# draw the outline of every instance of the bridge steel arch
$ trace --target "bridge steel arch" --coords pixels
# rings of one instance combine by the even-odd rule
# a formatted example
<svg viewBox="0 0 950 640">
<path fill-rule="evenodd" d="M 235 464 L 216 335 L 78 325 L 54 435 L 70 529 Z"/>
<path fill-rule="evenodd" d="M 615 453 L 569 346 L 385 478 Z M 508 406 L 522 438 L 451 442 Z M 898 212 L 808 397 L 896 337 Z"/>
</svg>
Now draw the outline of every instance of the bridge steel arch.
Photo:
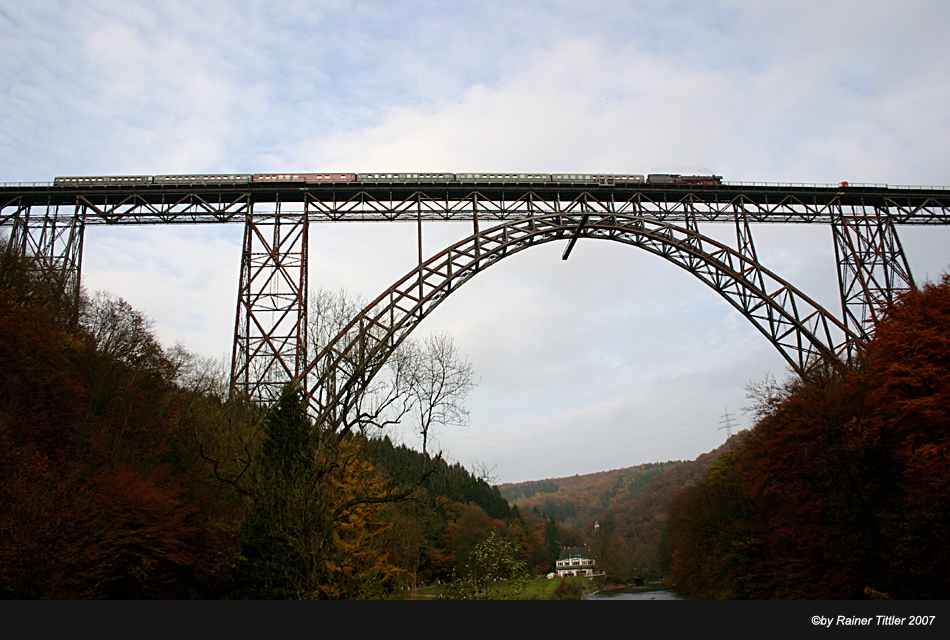
<svg viewBox="0 0 950 640">
<path fill-rule="evenodd" d="M 441 251 L 413 269 L 359 313 L 330 342 L 317 348 L 317 354 L 293 380 L 306 394 L 318 423 L 329 423 L 346 432 L 343 420 L 396 348 L 427 315 L 460 286 L 491 265 L 530 247 L 560 240 L 570 241 L 564 259 L 578 238 L 606 239 L 638 247 L 684 268 L 722 296 L 757 327 L 779 351 L 794 370 L 803 376 L 821 358 L 843 363 L 863 344 L 863 337 L 777 275 L 758 264 L 753 252 L 736 250 L 699 233 L 695 224 L 678 225 L 649 216 L 597 212 L 579 208 L 576 212 L 539 215 L 512 220 L 474 234 Z"/>
</svg>

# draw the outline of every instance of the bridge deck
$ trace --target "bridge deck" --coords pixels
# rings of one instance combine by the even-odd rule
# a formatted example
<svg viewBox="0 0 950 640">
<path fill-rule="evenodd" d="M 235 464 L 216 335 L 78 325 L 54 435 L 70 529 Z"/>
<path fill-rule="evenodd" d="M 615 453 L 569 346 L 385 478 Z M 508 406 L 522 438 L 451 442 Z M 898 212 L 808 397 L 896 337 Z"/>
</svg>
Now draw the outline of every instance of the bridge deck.
<svg viewBox="0 0 950 640">
<path fill-rule="evenodd" d="M 752 223 L 829 223 L 833 215 L 879 215 L 883 211 L 896 224 L 950 224 L 950 187 L 897 187 L 882 185 L 788 185 L 723 183 L 702 185 L 647 184 L 633 186 L 579 185 L 534 183 L 474 184 L 420 181 L 416 183 L 346 182 L 323 183 L 155 184 L 93 186 L 56 185 L 49 183 L 0 185 L 0 226 L 9 224 L 26 209 L 32 216 L 44 216 L 45 207 L 60 216 L 79 206 L 86 224 L 155 224 L 222 223 L 243 221 L 251 208 L 258 215 L 279 209 L 282 213 L 305 212 L 312 222 L 427 220 L 508 220 L 536 214 L 593 211 L 652 216 L 673 221 L 693 215 L 699 221 L 726 222 L 735 220 L 737 212 L 744 211 Z"/>
</svg>

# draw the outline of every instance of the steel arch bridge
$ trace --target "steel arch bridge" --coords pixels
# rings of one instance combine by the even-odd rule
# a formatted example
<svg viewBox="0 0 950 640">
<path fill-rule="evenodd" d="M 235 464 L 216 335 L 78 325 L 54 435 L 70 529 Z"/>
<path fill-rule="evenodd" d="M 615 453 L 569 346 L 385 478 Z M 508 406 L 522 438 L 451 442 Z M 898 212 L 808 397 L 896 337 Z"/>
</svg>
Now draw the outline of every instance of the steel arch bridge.
<svg viewBox="0 0 950 640">
<path fill-rule="evenodd" d="M 406 335 L 450 293 L 495 262 L 535 245 L 565 240 L 565 260 L 579 238 L 606 239 L 638 247 L 680 266 L 715 290 L 760 330 L 796 371 L 803 373 L 816 358 L 847 359 L 866 341 L 883 309 L 914 282 L 896 230 L 899 225 L 950 225 L 950 189 L 877 185 L 683 184 L 620 184 L 608 179 L 543 182 L 541 175 L 477 174 L 487 179 L 467 183 L 450 174 L 372 174 L 375 179 L 302 183 L 290 174 L 265 183 L 254 183 L 241 176 L 174 176 L 160 183 L 134 178 L 98 178 L 95 182 L 0 185 L 0 226 L 9 228 L 9 249 L 32 254 L 61 272 L 68 288 L 78 301 L 84 229 L 89 225 L 201 224 L 240 223 L 245 227 L 232 357 L 232 390 L 266 403 L 290 380 L 297 380 L 308 392 L 316 414 L 325 416 L 348 405 Z M 307 243 L 312 222 L 415 222 L 419 238 L 419 265 L 360 313 L 312 362 L 307 362 Z M 831 226 L 841 301 L 840 315 L 833 315 L 759 262 L 753 241 L 752 226 L 770 223 L 818 224 Z M 472 224 L 473 235 L 425 261 L 422 254 L 423 222 L 434 220 Z M 727 224 L 735 228 L 735 243 L 728 246 L 703 234 L 699 224 Z M 480 231 L 485 222 L 497 225 Z"/>
</svg>

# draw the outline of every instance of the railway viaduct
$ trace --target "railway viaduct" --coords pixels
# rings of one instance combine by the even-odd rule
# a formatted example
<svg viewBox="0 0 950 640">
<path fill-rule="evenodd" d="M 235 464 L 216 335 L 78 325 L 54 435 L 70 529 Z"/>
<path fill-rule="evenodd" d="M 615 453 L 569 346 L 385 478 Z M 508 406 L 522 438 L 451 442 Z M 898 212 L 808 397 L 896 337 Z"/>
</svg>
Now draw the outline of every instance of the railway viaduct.
<svg viewBox="0 0 950 640">
<path fill-rule="evenodd" d="M 950 189 L 859 184 L 818 185 L 742 183 L 700 184 L 615 184 L 611 181 L 557 183 L 530 176 L 487 179 L 477 182 L 392 176 L 375 180 L 309 182 L 185 179 L 163 184 L 104 182 L 96 184 L 21 183 L 0 185 L 0 223 L 9 238 L 8 248 L 38 257 L 47 266 L 60 272 L 68 292 L 78 301 L 85 227 L 89 225 L 243 224 L 244 234 L 231 367 L 232 391 L 266 403 L 291 379 L 306 389 L 314 415 L 326 417 L 344 407 L 416 325 L 462 284 L 503 258 L 543 243 L 562 242 L 566 260 L 578 238 L 608 240 L 638 247 L 678 265 L 716 291 L 760 330 L 800 375 L 820 357 L 843 362 L 861 348 L 886 305 L 915 284 L 897 232 L 902 225 L 950 225 Z M 326 222 L 401 222 L 418 225 L 419 264 L 372 302 L 308 363 L 307 354 L 307 257 L 310 226 Z M 833 312 L 819 305 L 758 261 L 752 230 L 757 224 L 817 224 L 831 227 L 841 305 Z M 472 235 L 428 258 L 422 255 L 422 228 L 426 221 L 452 221 L 471 226 Z M 726 245 L 702 233 L 701 226 L 723 223 L 734 229 L 734 241 Z"/>
</svg>

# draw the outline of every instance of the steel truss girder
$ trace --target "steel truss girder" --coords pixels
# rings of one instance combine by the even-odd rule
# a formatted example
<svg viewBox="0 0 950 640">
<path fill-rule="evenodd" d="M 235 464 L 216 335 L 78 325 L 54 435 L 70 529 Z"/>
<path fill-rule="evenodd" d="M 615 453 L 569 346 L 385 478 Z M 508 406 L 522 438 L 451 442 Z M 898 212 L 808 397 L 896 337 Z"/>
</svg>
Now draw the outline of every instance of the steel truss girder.
<svg viewBox="0 0 950 640">
<path fill-rule="evenodd" d="M 472 191 L 462 196 L 436 198 L 429 192 L 417 191 L 405 198 L 383 198 L 379 192 L 361 191 L 345 199 L 331 201 L 308 194 L 312 221 L 334 221 L 405 220 L 414 219 L 421 212 L 424 220 L 445 221 L 467 219 L 474 214 L 485 220 L 505 221 L 544 213 L 570 212 L 582 201 L 594 211 L 624 215 L 649 216 L 680 223 L 692 215 L 700 222 L 730 222 L 734 220 L 736 208 L 741 208 L 749 221 L 759 223 L 830 223 L 841 204 L 840 198 L 810 200 L 792 194 L 773 199 L 754 199 L 742 193 L 727 199 L 709 199 L 701 195 L 689 193 L 666 194 L 661 198 L 638 192 L 623 198 L 610 194 L 606 197 L 595 192 L 583 192 L 571 198 L 552 197 L 529 191 L 510 199 L 488 192 Z M 886 209 L 896 224 L 949 224 L 950 216 L 946 202 L 934 199 L 913 207 L 902 204 L 897 199 L 887 199 Z"/>
<path fill-rule="evenodd" d="M 210 200 L 202 194 L 169 195 L 156 202 L 134 193 L 99 204 L 86 197 L 80 196 L 79 201 L 86 210 L 86 218 L 91 222 L 97 224 L 121 224 L 220 223 L 244 221 L 251 209 L 248 194 Z"/>
<path fill-rule="evenodd" d="M 473 215 L 485 221 L 502 221 L 546 213 L 569 212 L 578 202 L 587 202 L 591 210 L 620 215 L 650 216 L 673 222 L 683 222 L 689 213 L 700 222 L 733 222 L 737 208 L 742 208 L 751 223 L 831 223 L 840 207 L 885 211 L 893 224 L 950 224 L 950 197 L 944 192 L 903 197 L 899 188 L 864 198 L 844 191 L 838 193 L 780 190 L 763 193 L 741 187 L 713 190 L 624 190 L 614 189 L 557 191 L 534 189 L 471 189 L 405 188 L 397 190 L 380 187 L 344 190 L 299 187 L 281 201 L 285 211 L 306 211 L 311 222 L 353 221 L 415 221 L 420 216 L 427 221 L 470 220 Z M 278 201 L 279 192 L 193 190 L 171 189 L 164 191 L 118 191 L 105 195 L 81 192 L 67 205 L 84 207 L 86 224 L 196 224 L 243 221 L 251 206 Z M 64 195 L 48 197 L 44 203 L 38 195 L 31 198 L 27 206 L 22 195 L 0 201 L 0 225 L 5 225 L 18 207 L 28 206 L 40 209 L 63 204 Z"/>
<path fill-rule="evenodd" d="M 413 269 L 363 310 L 328 344 L 319 346 L 316 357 L 304 368 L 297 380 L 308 396 L 316 419 L 335 425 L 357 403 L 363 390 L 413 328 L 455 290 L 480 271 L 509 256 L 535 245 L 579 236 L 611 240 L 642 248 L 687 270 L 725 298 L 765 335 L 798 373 L 805 375 L 818 359 L 827 358 L 839 363 L 861 339 L 841 322 L 795 288 L 745 254 L 700 234 L 695 225 L 680 226 L 651 217 L 592 212 L 584 206 L 571 213 L 544 214 L 506 222 L 456 243 Z M 312 382 L 308 387 L 303 378 L 309 375 Z"/>
<path fill-rule="evenodd" d="M 84 233 L 84 217 L 80 208 L 53 207 L 47 208 L 38 216 L 32 207 L 18 207 L 12 218 L 12 228 L 7 249 L 35 258 L 40 269 L 55 276 L 64 296 L 71 308 L 69 315 L 72 322 L 78 321 L 79 303 L 81 288 L 81 264 Z"/>
<path fill-rule="evenodd" d="M 895 227 L 887 212 L 876 208 L 859 210 L 840 208 L 832 220 L 832 225 L 843 316 L 846 326 L 866 340 L 887 308 L 894 303 L 902 292 L 914 288 L 915 284 Z"/>
<path fill-rule="evenodd" d="M 79 215 L 85 225 L 139 225 L 162 224 L 203 224 L 244 222 L 251 207 L 248 195 L 244 194 L 227 199 L 209 200 L 198 194 L 164 198 L 158 203 L 135 194 L 108 199 L 104 202 L 96 202 L 84 196 L 77 197 L 74 203 L 66 205 L 59 204 L 23 205 L 17 200 L 4 203 L 0 209 L 0 226 L 13 225 L 24 209 L 31 211 L 31 217 L 37 219 L 44 216 L 58 218 L 70 215 Z"/>
<path fill-rule="evenodd" d="M 299 375 L 306 352 L 308 221 L 305 214 L 283 212 L 279 202 L 270 210 L 254 210 L 246 216 L 231 371 L 231 391 L 258 402 L 269 402 L 276 398 L 287 381 Z"/>
</svg>

